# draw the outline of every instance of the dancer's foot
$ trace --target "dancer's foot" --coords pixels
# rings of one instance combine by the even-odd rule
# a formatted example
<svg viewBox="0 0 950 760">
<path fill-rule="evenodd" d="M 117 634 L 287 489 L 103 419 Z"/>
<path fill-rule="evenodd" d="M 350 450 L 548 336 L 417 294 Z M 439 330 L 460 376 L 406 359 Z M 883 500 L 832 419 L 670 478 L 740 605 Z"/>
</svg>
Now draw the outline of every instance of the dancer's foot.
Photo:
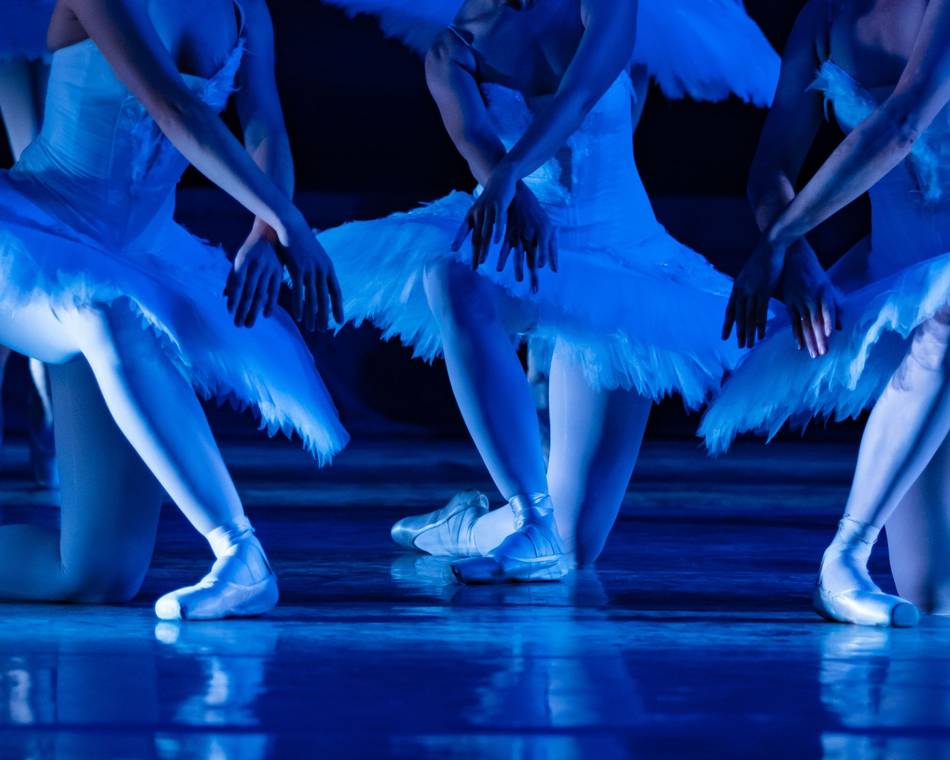
<svg viewBox="0 0 950 760">
<path fill-rule="evenodd" d="M 913 604 L 903 598 L 885 593 L 873 582 L 867 570 L 867 562 L 879 532 L 874 526 L 854 520 L 846 516 L 841 521 L 835 538 L 824 554 L 814 598 L 815 607 L 819 614 L 831 621 L 871 626 L 913 627 L 919 620 L 919 612 Z"/>
<path fill-rule="evenodd" d="M 459 582 L 471 584 L 486 583 L 549 581 L 559 580 L 569 571 L 569 563 L 558 534 L 550 498 L 547 494 L 535 494 L 528 496 L 514 496 L 509 503 L 515 518 L 516 530 L 486 556 L 464 559 L 453 563 L 452 569 Z"/>
<path fill-rule="evenodd" d="M 430 513 L 404 518 L 393 525 L 391 535 L 394 542 L 406 548 L 437 556 L 449 556 L 470 557 L 479 555 L 473 536 L 474 523 L 489 511 L 488 499 L 478 491 L 465 491 L 455 495 L 445 507 Z"/>
<path fill-rule="evenodd" d="M 163 595 L 155 604 L 156 615 L 163 620 L 179 619 L 202 620 L 261 615 L 276 606 L 278 599 L 277 581 L 259 541 L 249 529 L 222 551 L 216 551 L 217 559 L 209 573 L 198 584 Z"/>
</svg>

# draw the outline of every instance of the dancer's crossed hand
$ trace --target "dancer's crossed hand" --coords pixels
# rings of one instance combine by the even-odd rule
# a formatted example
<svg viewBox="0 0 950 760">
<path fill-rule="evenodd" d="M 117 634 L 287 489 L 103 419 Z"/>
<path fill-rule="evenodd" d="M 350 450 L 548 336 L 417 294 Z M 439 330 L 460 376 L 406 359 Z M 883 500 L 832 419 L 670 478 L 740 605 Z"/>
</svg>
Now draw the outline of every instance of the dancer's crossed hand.
<svg viewBox="0 0 950 760">
<path fill-rule="evenodd" d="M 763 238 L 734 281 L 732 292 L 726 308 L 724 324 L 722 330 L 722 339 L 727 341 L 735 327 L 738 346 L 752 348 L 757 338 L 764 339 L 770 299 L 775 292 L 783 272 L 785 251 L 770 244 L 767 238 Z"/>
<path fill-rule="evenodd" d="M 515 182 L 511 174 L 500 166 L 492 176 L 464 219 L 452 247 L 455 252 L 459 250 L 468 236 L 472 235 L 472 266 L 474 271 L 486 261 L 491 244 L 502 242 L 497 263 L 497 271 L 503 271 L 510 257 L 513 263 L 516 280 L 522 282 L 527 264 L 532 290 L 536 292 L 538 288 L 538 271 L 548 265 L 555 273 L 558 269 L 558 257 L 555 232 L 546 213 L 534 195 L 523 182 Z"/>
<path fill-rule="evenodd" d="M 497 262 L 497 271 L 502 272 L 507 264 L 509 256 L 513 258 L 515 277 L 518 282 L 523 281 L 525 265 L 527 265 L 532 291 L 537 292 L 539 286 L 538 271 L 548 265 L 552 272 L 558 272 L 558 254 L 556 232 L 547 214 L 534 195 L 523 183 L 518 183 L 515 197 L 508 211 L 507 226 Z"/>
<path fill-rule="evenodd" d="M 284 268 L 275 252 L 273 244 L 264 236 L 252 233 L 236 254 L 224 291 L 229 313 L 233 316 L 235 325 L 239 327 L 253 327 L 258 317 L 262 314 L 266 317 L 270 316 L 277 302 L 282 280 Z"/>
<path fill-rule="evenodd" d="M 780 288 L 788 313 L 793 333 L 799 349 L 806 348 L 812 358 L 825 355 L 833 330 L 841 330 L 841 296 L 811 249 L 803 245 L 791 249 L 787 258 Z"/>
<path fill-rule="evenodd" d="M 491 244 L 500 242 L 504 235 L 507 224 L 508 211 L 515 197 L 517 185 L 516 177 L 503 163 L 498 166 L 484 186 L 483 191 L 475 201 L 467 213 L 452 245 L 452 251 L 459 251 L 470 234 L 472 238 L 472 267 L 475 271 L 487 258 Z"/>
<path fill-rule="evenodd" d="M 341 288 L 330 258 L 312 231 L 301 218 L 302 223 L 288 228 L 287 238 L 277 247 L 278 253 L 292 280 L 292 316 L 309 331 L 327 330 L 331 316 L 341 326 L 345 321 Z"/>
</svg>

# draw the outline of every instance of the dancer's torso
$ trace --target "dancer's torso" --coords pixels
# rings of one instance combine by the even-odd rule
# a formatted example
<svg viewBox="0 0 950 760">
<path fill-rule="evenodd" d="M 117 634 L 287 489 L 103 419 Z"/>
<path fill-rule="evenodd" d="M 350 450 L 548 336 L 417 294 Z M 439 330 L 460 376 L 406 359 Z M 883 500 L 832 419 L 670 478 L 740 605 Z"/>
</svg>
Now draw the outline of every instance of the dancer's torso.
<svg viewBox="0 0 950 760">
<path fill-rule="evenodd" d="M 828 4 L 829 26 L 827 53 L 820 67 L 816 87 L 824 92 L 834 107 L 835 118 L 844 131 L 852 130 L 892 93 L 907 61 L 927 5 L 926 0 L 826 0 Z M 912 155 L 870 190 L 872 213 L 871 255 L 869 276 L 874 279 L 888 275 L 918 261 L 950 252 L 950 109 L 948 105 L 915 144 Z"/>
<path fill-rule="evenodd" d="M 564 245 L 620 250 L 625 246 L 655 234 L 660 230 L 636 168 L 633 152 L 632 89 L 628 72 L 624 70 L 586 117 L 582 125 L 551 159 L 524 180 L 548 211 Z M 472 49 L 477 63 L 477 80 L 497 134 L 508 149 L 518 141 L 555 92 L 574 55 L 584 31 L 577 0 L 553 0 L 549 3 L 540 2 L 528 11 L 503 10 L 474 24 L 458 23 L 454 27 L 460 39 Z M 468 4 L 459 16 L 464 17 Z"/>
<path fill-rule="evenodd" d="M 12 171 L 10 176 L 30 199 L 75 231 L 109 247 L 134 246 L 139 240 L 145 246 L 154 226 L 168 223 L 174 208 L 174 190 L 188 162 L 167 140 L 138 100 L 124 87 L 95 43 L 86 38 L 63 47 L 53 54 L 42 131 Z M 234 5 L 230 5 L 227 35 L 213 40 L 199 55 L 183 52 L 201 44 L 201 36 L 195 33 L 195 3 L 186 11 L 182 0 L 137 0 L 152 18 L 165 46 L 178 61 L 187 60 L 195 74 L 183 74 L 185 81 L 211 108 L 222 110 L 231 91 L 243 50 Z M 173 6 L 180 6 L 179 18 L 191 19 L 191 26 L 171 23 Z M 197 8 L 204 4 L 219 10 L 224 0 L 200 0 Z"/>
</svg>

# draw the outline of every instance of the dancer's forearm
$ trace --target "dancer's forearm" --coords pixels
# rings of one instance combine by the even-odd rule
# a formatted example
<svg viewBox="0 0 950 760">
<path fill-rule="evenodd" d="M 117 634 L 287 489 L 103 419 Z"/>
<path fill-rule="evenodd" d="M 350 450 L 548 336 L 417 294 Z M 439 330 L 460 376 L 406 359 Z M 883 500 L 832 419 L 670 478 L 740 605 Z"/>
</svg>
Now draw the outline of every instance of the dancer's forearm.
<svg viewBox="0 0 950 760">
<path fill-rule="evenodd" d="M 511 150 L 505 161 L 517 180 L 532 173 L 551 158 L 579 128 L 589 113 L 629 64 L 636 39 L 637 1 L 633 0 L 583 0 L 585 30 L 581 43 L 551 102 L 538 113 L 523 136 Z"/>
</svg>

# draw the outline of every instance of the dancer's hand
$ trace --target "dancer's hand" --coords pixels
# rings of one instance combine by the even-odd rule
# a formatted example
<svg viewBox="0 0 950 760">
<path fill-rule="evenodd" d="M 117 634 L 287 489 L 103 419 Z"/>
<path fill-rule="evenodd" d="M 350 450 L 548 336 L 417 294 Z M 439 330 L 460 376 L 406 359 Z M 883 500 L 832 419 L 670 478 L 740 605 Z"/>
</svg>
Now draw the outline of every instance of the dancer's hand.
<svg viewBox="0 0 950 760">
<path fill-rule="evenodd" d="M 725 319 L 722 330 L 722 340 L 728 340 L 734 325 L 739 348 L 753 347 L 756 339 L 764 339 L 770 299 L 775 292 L 783 271 L 785 256 L 785 247 L 768 242 L 767 236 L 763 238 L 734 281 L 732 292 L 726 308 Z"/>
<path fill-rule="evenodd" d="M 495 169 L 480 195 L 469 210 L 452 245 L 452 251 L 459 251 L 468 236 L 472 235 L 472 267 L 475 271 L 486 260 L 490 245 L 501 241 L 505 233 L 508 211 L 515 197 L 517 182 L 515 175 L 503 160 Z"/>
<path fill-rule="evenodd" d="M 518 183 L 514 199 L 509 208 L 504 241 L 499 253 L 497 264 L 497 271 L 502 272 L 507 264 L 508 258 L 512 256 L 516 280 L 520 283 L 524 278 L 524 268 L 527 263 L 532 292 L 537 292 L 539 284 L 538 271 L 548 265 L 553 272 L 558 272 L 558 254 L 555 230 L 551 224 L 548 215 L 532 192 L 522 183 Z"/>
<path fill-rule="evenodd" d="M 236 255 L 224 291 L 229 313 L 233 316 L 235 326 L 252 327 L 262 312 L 265 317 L 270 316 L 277 302 L 283 275 L 283 267 L 275 251 L 272 243 L 263 235 L 252 232 Z"/>
<path fill-rule="evenodd" d="M 289 272 L 292 282 L 292 316 L 310 332 L 318 328 L 324 330 L 328 329 L 330 316 L 341 326 L 345 321 L 341 288 L 330 258 L 302 216 L 295 223 L 287 228 L 286 235 L 278 249 L 278 254 Z"/>
<path fill-rule="evenodd" d="M 827 353 L 829 340 L 835 330 L 841 330 L 841 300 L 840 295 L 811 249 L 804 245 L 794 247 L 789 251 L 782 280 L 781 290 L 798 348 L 806 348 L 813 359 Z"/>
</svg>

